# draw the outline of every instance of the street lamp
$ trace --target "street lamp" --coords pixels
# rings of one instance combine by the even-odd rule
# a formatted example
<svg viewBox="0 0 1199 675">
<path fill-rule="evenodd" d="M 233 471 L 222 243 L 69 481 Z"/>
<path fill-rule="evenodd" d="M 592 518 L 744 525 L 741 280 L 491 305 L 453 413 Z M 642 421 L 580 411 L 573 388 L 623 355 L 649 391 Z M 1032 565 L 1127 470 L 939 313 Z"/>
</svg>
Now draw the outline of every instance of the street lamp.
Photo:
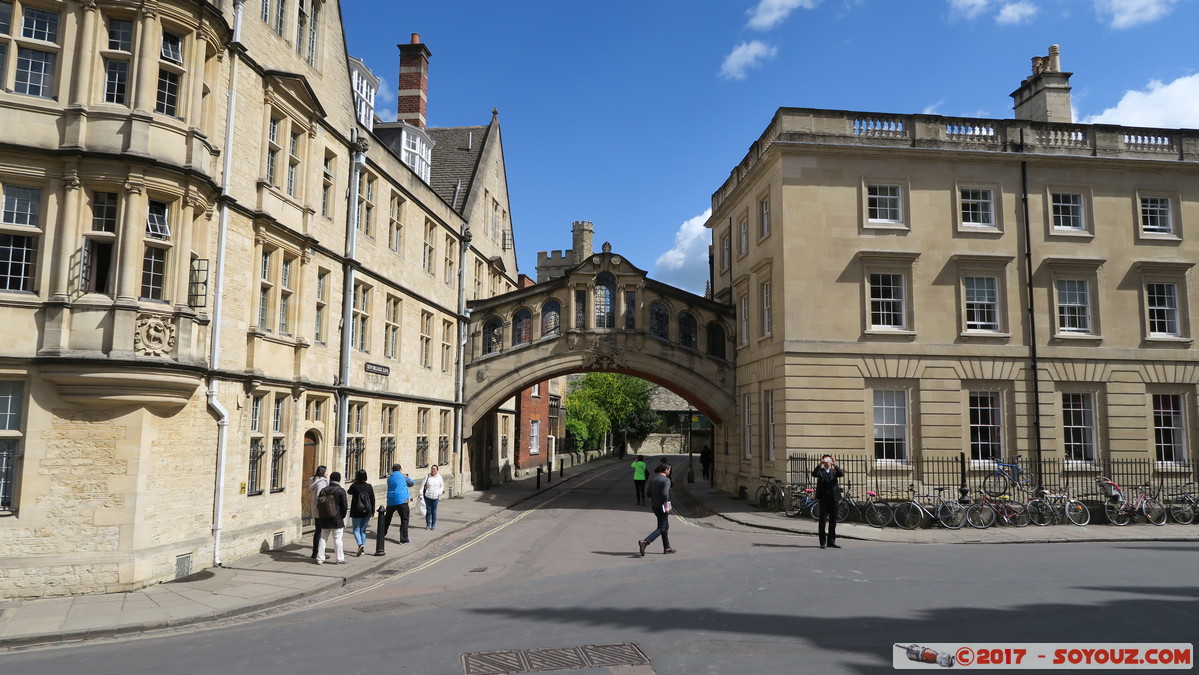
<svg viewBox="0 0 1199 675">
<path fill-rule="evenodd" d="M 687 479 L 688 483 L 695 483 L 693 464 L 693 449 L 691 440 L 691 436 L 693 421 L 692 412 L 689 406 L 685 416 L 687 427 L 688 464 Z"/>
</svg>

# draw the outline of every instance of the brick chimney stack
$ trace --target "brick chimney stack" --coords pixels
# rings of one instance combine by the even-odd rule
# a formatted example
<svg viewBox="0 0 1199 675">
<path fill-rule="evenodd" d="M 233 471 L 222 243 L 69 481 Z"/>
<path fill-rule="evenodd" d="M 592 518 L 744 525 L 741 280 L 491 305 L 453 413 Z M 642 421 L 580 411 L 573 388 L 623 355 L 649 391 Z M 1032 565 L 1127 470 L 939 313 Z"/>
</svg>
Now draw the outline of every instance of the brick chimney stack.
<svg viewBox="0 0 1199 675">
<path fill-rule="evenodd" d="M 420 42 L 420 35 L 412 32 L 410 44 L 399 44 L 400 58 L 397 112 L 397 121 L 407 123 L 419 128 L 426 128 L 428 81 L 428 61 L 431 54 L 430 50 Z"/>
</svg>

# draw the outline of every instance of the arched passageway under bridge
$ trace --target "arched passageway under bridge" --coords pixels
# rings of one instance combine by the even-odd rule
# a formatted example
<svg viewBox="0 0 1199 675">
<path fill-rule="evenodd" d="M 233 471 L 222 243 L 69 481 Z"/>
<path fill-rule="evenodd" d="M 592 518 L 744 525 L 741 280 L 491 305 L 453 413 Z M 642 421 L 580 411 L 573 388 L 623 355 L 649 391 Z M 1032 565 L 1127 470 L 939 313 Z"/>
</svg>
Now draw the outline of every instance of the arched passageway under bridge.
<svg viewBox="0 0 1199 675">
<path fill-rule="evenodd" d="M 471 442 L 477 424 L 515 394 L 536 383 L 569 373 L 614 372 L 637 376 L 663 386 L 688 400 L 718 427 L 736 420 L 733 353 L 734 308 L 654 280 L 605 245 L 603 253 L 596 253 L 560 277 L 495 297 L 468 302 L 470 317 L 464 356 L 464 443 L 472 447 L 472 453 L 491 452 L 486 443 Z"/>
</svg>

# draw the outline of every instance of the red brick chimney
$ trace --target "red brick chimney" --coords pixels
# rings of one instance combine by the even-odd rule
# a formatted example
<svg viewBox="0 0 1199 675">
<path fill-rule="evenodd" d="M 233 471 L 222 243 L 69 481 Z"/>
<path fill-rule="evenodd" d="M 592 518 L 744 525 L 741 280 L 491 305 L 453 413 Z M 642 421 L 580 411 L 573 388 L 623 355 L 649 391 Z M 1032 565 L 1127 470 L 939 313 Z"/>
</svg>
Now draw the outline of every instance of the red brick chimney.
<svg viewBox="0 0 1199 675">
<path fill-rule="evenodd" d="M 424 129 L 426 125 L 428 81 L 428 62 L 431 52 L 425 45 L 421 44 L 419 34 L 412 32 L 410 44 L 399 44 L 400 58 L 397 112 L 397 120 Z"/>
</svg>

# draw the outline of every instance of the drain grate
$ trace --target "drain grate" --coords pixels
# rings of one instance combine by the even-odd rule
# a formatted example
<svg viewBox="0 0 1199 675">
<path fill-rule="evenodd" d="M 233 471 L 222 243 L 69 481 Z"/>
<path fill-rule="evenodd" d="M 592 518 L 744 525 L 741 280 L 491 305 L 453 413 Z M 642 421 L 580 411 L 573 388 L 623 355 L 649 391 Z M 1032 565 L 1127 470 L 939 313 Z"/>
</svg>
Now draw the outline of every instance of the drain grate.
<svg viewBox="0 0 1199 675">
<path fill-rule="evenodd" d="M 507 675 L 595 667 L 629 665 L 627 666 L 650 665 L 649 659 L 635 643 L 620 643 L 616 644 L 521 650 L 510 650 L 461 654 L 464 675 Z"/>
</svg>

